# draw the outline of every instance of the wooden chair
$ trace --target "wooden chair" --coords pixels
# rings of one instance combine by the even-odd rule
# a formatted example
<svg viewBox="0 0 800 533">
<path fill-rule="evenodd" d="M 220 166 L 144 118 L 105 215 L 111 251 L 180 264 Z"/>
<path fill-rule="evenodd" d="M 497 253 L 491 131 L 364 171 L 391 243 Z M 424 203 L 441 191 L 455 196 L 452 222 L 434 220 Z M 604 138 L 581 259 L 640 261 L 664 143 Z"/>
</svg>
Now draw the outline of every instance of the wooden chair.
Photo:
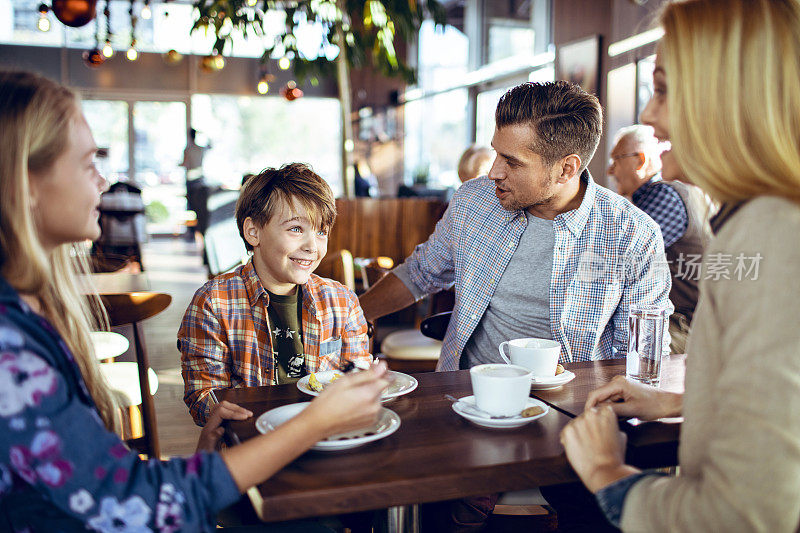
<svg viewBox="0 0 800 533">
<path fill-rule="evenodd" d="M 317 275 L 338 281 L 350 289 L 355 292 L 356 288 L 354 265 L 354 261 L 352 253 L 346 249 L 341 249 L 327 254 L 315 271 Z"/>
<path fill-rule="evenodd" d="M 160 313 L 170 305 L 172 298 L 169 294 L 150 292 L 133 292 L 129 293 L 112 293 L 100 295 L 109 317 L 110 325 L 114 327 L 131 325 L 136 363 L 136 375 L 138 379 L 141 402 L 141 416 L 143 424 L 143 437 L 134 436 L 128 443 L 131 448 L 154 458 L 160 457 L 160 451 L 153 398 L 152 379 L 155 375 L 150 367 L 141 322 Z M 129 378 L 119 377 L 124 383 Z M 124 363 L 106 363 L 110 365 L 116 365 Z M 131 432 L 135 429 L 132 423 Z M 157 389 L 157 378 L 155 385 Z"/>
<path fill-rule="evenodd" d="M 209 280 L 215 276 L 229 271 L 243 263 L 247 258 L 247 251 L 239 233 L 235 219 L 227 219 L 208 226 L 204 234 L 204 251 L 205 259 L 209 272 Z"/>
</svg>

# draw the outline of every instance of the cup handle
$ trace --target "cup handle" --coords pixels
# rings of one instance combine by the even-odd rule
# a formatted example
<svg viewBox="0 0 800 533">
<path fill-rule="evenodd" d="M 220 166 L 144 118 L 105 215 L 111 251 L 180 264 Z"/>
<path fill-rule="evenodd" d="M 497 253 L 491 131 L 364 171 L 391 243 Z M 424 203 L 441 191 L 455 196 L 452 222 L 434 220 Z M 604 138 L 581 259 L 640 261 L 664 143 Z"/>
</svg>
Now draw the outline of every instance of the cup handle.
<svg viewBox="0 0 800 533">
<path fill-rule="evenodd" d="M 505 362 L 507 364 L 511 365 L 512 363 L 508 357 L 504 352 L 504 346 L 508 345 L 510 343 L 507 341 L 503 341 L 499 346 L 499 352 L 501 357 Z"/>
</svg>

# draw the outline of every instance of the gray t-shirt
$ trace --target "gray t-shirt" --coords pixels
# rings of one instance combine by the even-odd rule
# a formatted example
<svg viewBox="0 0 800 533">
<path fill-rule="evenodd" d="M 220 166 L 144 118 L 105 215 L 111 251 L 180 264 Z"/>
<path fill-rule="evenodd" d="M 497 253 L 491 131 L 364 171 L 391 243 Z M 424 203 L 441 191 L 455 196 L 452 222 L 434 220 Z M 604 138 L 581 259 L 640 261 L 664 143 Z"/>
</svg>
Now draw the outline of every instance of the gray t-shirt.
<svg viewBox="0 0 800 533">
<path fill-rule="evenodd" d="M 466 368 L 485 363 L 502 363 L 497 347 L 501 342 L 517 338 L 532 337 L 552 339 L 549 298 L 551 281 L 555 235 L 553 221 L 539 218 L 526 212 L 527 226 L 520 239 L 519 245 L 500 279 L 489 305 L 463 351 L 460 366 Z"/>
</svg>

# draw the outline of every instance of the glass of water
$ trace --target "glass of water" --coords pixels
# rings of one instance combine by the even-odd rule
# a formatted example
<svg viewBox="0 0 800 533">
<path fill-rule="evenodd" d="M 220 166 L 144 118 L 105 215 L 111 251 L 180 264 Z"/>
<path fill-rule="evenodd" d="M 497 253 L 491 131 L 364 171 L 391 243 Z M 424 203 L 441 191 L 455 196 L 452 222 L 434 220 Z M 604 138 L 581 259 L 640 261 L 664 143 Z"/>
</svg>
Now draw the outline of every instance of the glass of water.
<svg viewBox="0 0 800 533">
<path fill-rule="evenodd" d="M 662 353 L 665 326 L 667 319 L 667 309 L 663 306 L 641 305 L 631 305 L 629 312 L 629 339 L 626 363 L 626 377 L 633 379 L 649 385 L 658 386 L 660 382 Z"/>
</svg>

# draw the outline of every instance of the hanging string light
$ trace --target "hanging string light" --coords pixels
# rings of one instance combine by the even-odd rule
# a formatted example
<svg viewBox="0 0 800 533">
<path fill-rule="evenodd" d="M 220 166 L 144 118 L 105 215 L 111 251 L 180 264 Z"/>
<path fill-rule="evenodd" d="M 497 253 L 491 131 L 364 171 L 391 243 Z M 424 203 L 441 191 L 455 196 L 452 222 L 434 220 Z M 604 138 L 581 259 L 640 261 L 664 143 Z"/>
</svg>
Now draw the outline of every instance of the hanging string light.
<svg viewBox="0 0 800 533">
<path fill-rule="evenodd" d="M 126 53 L 126 56 L 129 61 L 136 61 L 138 57 L 138 52 L 136 49 L 136 39 L 135 35 L 136 27 L 138 19 L 134 12 L 134 8 L 135 0 L 130 0 L 129 12 L 131 27 L 131 41 L 130 46 Z"/>
<path fill-rule="evenodd" d="M 37 25 L 38 30 L 43 32 L 47 32 L 51 29 L 51 24 L 48 16 L 49 8 L 46 4 L 42 3 L 38 6 L 39 18 Z"/>
<path fill-rule="evenodd" d="M 152 12 L 150 6 L 150 0 L 144 0 L 144 5 L 141 11 L 141 17 L 144 19 L 150 19 L 152 16 Z"/>
<path fill-rule="evenodd" d="M 111 58 L 114 54 L 114 50 L 111 44 L 111 40 L 113 35 L 111 28 L 110 0 L 106 0 L 105 7 L 103 11 L 106 21 L 106 34 L 105 43 L 102 49 L 103 56 L 107 58 Z"/>
</svg>

